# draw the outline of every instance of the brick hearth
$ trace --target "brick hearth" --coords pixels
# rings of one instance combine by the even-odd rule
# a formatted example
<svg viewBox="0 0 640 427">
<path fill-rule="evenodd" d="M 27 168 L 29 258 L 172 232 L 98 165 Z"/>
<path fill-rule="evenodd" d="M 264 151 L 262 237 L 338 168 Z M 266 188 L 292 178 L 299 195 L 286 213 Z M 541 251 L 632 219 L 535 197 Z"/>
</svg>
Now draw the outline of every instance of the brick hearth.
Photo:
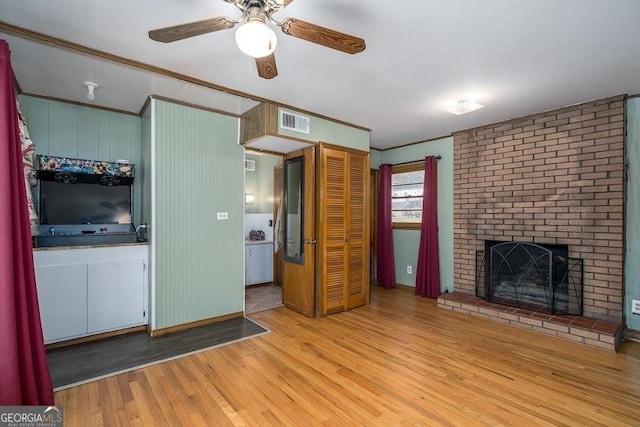
<svg viewBox="0 0 640 427">
<path fill-rule="evenodd" d="M 546 334 L 612 351 L 616 351 L 622 341 L 622 328 L 620 323 L 610 322 L 598 319 L 578 316 L 564 315 L 553 315 L 494 304 L 472 295 L 460 292 L 455 292 L 442 295 L 437 299 L 438 307 L 505 324 Z"/>
</svg>

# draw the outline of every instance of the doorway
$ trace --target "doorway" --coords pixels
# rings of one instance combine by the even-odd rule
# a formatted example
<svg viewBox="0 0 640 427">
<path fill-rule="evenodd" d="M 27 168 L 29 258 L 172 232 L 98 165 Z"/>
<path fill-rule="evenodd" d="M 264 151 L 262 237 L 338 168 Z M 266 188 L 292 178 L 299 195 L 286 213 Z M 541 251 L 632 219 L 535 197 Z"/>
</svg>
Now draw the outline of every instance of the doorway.
<svg viewBox="0 0 640 427">
<path fill-rule="evenodd" d="M 283 160 L 282 155 L 245 150 L 245 184 L 244 188 L 245 212 L 244 218 L 245 228 L 244 238 L 245 244 L 245 315 L 282 306 L 282 291 L 280 286 L 274 286 L 274 254 L 274 237 L 275 213 L 273 208 L 276 197 L 274 183 L 274 169 L 282 168 Z"/>
<path fill-rule="evenodd" d="M 282 288 L 271 283 L 267 283 L 269 284 L 248 286 L 245 289 L 245 315 L 273 309 L 284 306 L 282 299 Z"/>
</svg>

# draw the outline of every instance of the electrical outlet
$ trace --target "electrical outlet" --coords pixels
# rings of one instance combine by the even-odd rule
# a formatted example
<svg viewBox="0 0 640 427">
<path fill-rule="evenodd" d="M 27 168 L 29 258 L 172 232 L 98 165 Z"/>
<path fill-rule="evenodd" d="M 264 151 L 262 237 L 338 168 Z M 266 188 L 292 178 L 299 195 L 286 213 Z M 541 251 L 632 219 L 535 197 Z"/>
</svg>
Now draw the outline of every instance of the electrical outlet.
<svg viewBox="0 0 640 427">
<path fill-rule="evenodd" d="M 217 220 L 227 220 L 228 218 L 228 213 L 226 212 L 217 212 Z"/>
<path fill-rule="evenodd" d="M 640 300 L 632 300 L 632 310 L 631 310 L 633 314 L 640 314 Z"/>
<path fill-rule="evenodd" d="M 407 274 L 411 275 L 412 273 L 412 266 L 408 265 L 407 268 Z"/>
</svg>

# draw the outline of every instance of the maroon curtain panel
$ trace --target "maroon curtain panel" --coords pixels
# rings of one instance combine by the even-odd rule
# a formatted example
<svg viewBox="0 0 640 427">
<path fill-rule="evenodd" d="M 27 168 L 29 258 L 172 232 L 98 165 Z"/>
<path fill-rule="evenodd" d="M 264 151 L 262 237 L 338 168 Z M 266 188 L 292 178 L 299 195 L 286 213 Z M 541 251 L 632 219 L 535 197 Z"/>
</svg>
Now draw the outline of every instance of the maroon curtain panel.
<svg viewBox="0 0 640 427">
<path fill-rule="evenodd" d="M 9 47 L 5 40 L 0 40 L 0 315 L 0 405 L 54 405 L 53 390 L 46 358 L 37 297 L 28 211 L 23 172 L 23 166 L 13 74 L 11 68 Z"/>
<path fill-rule="evenodd" d="M 386 288 L 396 288 L 392 226 L 393 222 L 392 213 L 392 197 L 391 190 L 392 168 L 390 164 L 382 164 L 379 170 L 379 178 L 380 182 L 379 189 L 378 212 L 376 257 L 377 271 L 377 279 L 379 284 Z"/>
<path fill-rule="evenodd" d="M 432 298 L 436 298 L 441 294 L 440 289 L 440 280 L 439 259 L 438 236 L 437 201 L 437 162 L 435 156 L 428 156 L 425 160 L 425 169 L 423 199 L 421 231 L 416 276 L 416 283 L 415 294 Z"/>
</svg>

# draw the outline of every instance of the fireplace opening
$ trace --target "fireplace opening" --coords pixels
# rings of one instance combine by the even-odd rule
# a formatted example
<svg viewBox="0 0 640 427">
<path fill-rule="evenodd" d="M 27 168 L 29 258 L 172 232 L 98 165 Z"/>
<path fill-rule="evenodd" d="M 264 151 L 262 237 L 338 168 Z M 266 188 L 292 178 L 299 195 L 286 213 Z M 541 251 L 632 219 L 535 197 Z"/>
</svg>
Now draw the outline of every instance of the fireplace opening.
<svg viewBox="0 0 640 427">
<path fill-rule="evenodd" d="M 568 257 L 568 245 L 544 245 L 532 243 L 489 241 L 485 241 L 485 249 L 476 253 L 476 296 L 491 302 L 550 314 L 561 314 L 582 315 L 583 285 L 583 260 Z"/>
</svg>

